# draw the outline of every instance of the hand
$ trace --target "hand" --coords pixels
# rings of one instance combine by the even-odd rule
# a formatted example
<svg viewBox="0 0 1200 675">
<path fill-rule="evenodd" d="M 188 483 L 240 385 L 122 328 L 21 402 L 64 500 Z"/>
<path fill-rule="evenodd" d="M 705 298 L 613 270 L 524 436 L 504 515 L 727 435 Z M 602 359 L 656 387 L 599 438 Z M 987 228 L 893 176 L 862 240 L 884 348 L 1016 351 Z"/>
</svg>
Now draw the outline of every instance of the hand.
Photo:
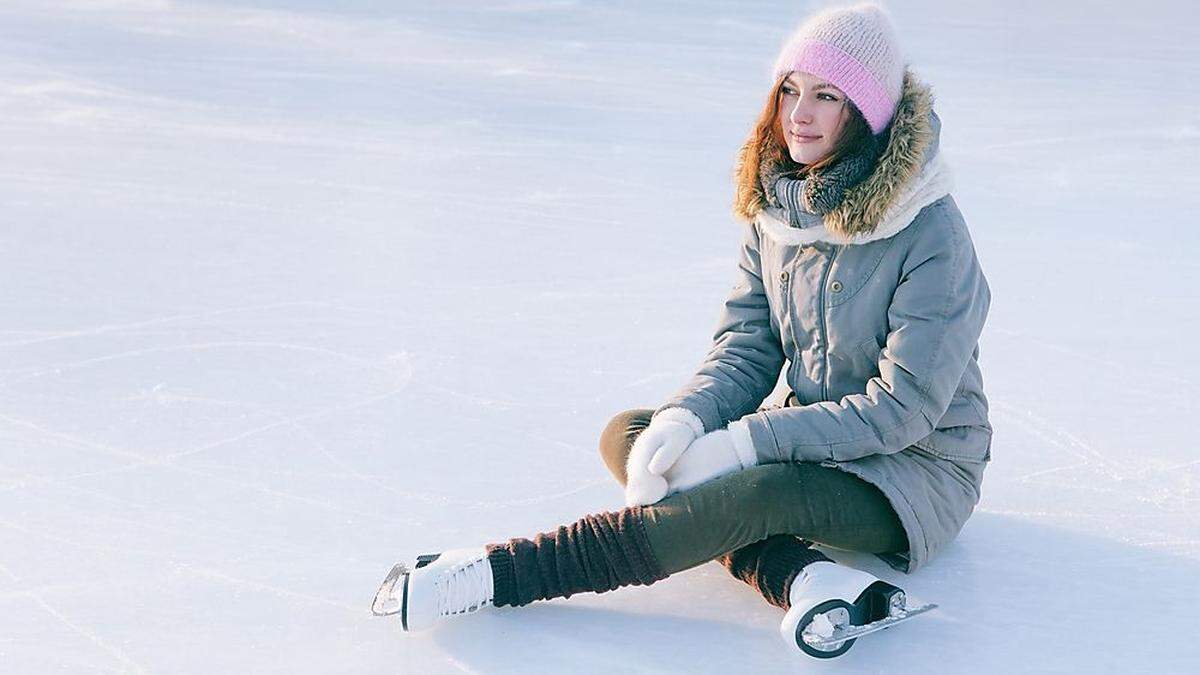
<svg viewBox="0 0 1200 675">
<path fill-rule="evenodd" d="M 668 486 L 660 471 L 652 471 L 651 466 L 657 456 L 670 457 L 673 462 L 696 437 L 703 433 L 703 424 L 695 414 L 683 408 L 668 408 L 654 416 L 649 426 L 639 434 L 627 459 L 625 497 L 627 506 L 651 504 L 666 496 Z"/>
<path fill-rule="evenodd" d="M 677 460 L 663 475 L 668 484 L 667 495 L 686 490 L 721 476 L 748 468 L 757 463 L 752 450 L 748 453 L 744 450 L 740 453 L 734 436 L 729 429 L 722 429 L 701 436 L 691 443 Z"/>
</svg>

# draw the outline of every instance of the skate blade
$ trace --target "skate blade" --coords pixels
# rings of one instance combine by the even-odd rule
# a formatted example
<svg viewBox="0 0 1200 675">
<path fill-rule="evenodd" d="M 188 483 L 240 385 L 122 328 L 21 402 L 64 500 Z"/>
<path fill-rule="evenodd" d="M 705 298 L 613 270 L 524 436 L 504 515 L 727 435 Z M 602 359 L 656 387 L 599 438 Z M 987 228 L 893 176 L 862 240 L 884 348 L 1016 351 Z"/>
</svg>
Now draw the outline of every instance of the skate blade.
<svg viewBox="0 0 1200 675">
<path fill-rule="evenodd" d="M 402 563 L 397 563 L 388 574 L 375 595 L 371 608 L 372 614 L 379 616 L 386 616 L 395 614 L 400 612 L 402 608 L 401 599 L 396 596 L 396 588 L 408 571 L 407 567 Z"/>
<path fill-rule="evenodd" d="M 936 608 L 936 604 L 931 603 L 919 607 L 907 608 L 897 614 L 866 624 L 835 629 L 832 635 L 824 638 L 816 635 L 805 635 L 803 639 L 809 645 L 817 649 L 826 650 L 833 650 L 840 646 L 843 642 L 882 630 Z"/>
</svg>

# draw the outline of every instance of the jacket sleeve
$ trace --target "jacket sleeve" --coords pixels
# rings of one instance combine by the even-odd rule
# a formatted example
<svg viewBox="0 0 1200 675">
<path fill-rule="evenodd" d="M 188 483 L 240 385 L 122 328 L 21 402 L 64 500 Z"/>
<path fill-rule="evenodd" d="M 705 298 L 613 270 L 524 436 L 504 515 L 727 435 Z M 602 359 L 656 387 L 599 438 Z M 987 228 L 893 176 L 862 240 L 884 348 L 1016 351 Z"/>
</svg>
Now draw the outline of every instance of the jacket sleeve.
<svg viewBox="0 0 1200 675">
<path fill-rule="evenodd" d="M 762 278 L 759 233 L 755 224 L 749 223 L 746 227 L 739 258 L 736 284 L 725 301 L 710 350 L 698 371 L 688 383 L 671 397 L 654 414 L 671 407 L 681 407 L 690 410 L 702 421 L 706 432 L 716 430 L 756 409 L 774 388 L 785 359 L 779 337 L 772 325 L 770 309 Z"/>
<path fill-rule="evenodd" d="M 990 304 L 990 291 L 961 215 L 939 211 L 915 233 L 888 310 L 889 332 L 878 362 L 879 374 L 866 382 L 865 393 L 844 396 L 840 401 L 822 401 L 803 406 L 761 412 L 744 417 L 760 463 L 795 461 L 849 461 L 873 454 L 896 453 L 930 434 L 947 409 L 980 337 Z"/>
</svg>

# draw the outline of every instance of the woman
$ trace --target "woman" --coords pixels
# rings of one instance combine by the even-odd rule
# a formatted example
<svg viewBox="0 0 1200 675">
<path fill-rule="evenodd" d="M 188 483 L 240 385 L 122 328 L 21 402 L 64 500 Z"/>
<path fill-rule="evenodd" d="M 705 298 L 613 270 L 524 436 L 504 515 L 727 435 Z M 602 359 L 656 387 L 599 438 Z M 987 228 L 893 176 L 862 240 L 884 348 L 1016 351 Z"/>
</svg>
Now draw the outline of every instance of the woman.
<svg viewBox="0 0 1200 675">
<path fill-rule="evenodd" d="M 711 351 L 694 378 L 660 408 L 631 410 L 615 416 L 601 436 L 601 455 L 626 492 L 627 509 L 593 515 L 530 539 L 419 557 L 412 566 L 397 565 L 376 600 L 379 613 L 401 613 L 404 630 L 421 630 L 450 615 L 490 605 L 523 605 L 535 600 L 650 583 L 715 558 L 786 612 L 780 631 L 788 644 L 818 658 L 842 654 L 854 640 L 816 649 L 810 637 L 884 617 L 889 600 L 903 604 L 901 591 L 868 573 L 833 563 L 810 543 L 876 554 L 900 571 L 913 573 L 957 535 L 977 501 L 992 439 L 976 346 L 991 302 L 988 287 L 938 153 L 939 123 L 929 89 L 904 68 L 888 18 L 877 6 L 863 5 L 817 13 L 791 35 L 775 63 L 775 83 L 763 113 L 739 157 L 735 212 L 746 224 L 736 284 L 727 300 Z M 783 406 L 760 408 L 785 366 L 790 393 Z"/>
</svg>

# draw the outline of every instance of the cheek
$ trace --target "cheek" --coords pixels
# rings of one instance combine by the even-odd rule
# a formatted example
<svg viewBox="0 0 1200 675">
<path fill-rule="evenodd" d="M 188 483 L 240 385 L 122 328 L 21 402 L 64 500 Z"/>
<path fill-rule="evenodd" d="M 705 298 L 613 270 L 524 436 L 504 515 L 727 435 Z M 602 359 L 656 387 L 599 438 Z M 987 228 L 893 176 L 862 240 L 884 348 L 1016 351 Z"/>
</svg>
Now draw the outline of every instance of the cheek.
<svg viewBox="0 0 1200 675">
<path fill-rule="evenodd" d="M 821 141 L 819 148 L 819 153 L 824 154 L 832 150 L 841 132 L 841 122 L 839 113 L 821 115 L 818 121 L 824 137 Z M 818 148 L 813 148 L 813 150 L 818 150 Z"/>
<path fill-rule="evenodd" d="M 844 124 L 844 117 L 843 110 L 831 105 L 822 117 L 822 125 L 826 131 L 826 135 L 832 138 L 836 138 L 841 131 Z"/>
</svg>

